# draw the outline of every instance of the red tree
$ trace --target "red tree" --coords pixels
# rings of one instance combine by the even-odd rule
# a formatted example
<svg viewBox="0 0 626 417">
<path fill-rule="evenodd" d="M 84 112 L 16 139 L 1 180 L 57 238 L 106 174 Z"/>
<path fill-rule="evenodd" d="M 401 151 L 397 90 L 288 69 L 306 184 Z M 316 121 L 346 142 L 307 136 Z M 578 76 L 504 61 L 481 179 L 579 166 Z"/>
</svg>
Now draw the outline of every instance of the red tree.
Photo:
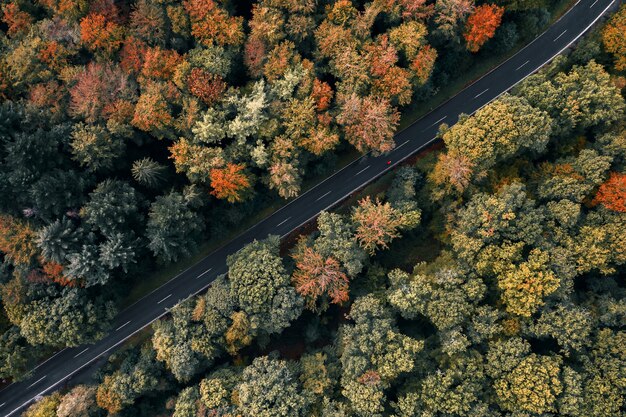
<svg viewBox="0 0 626 417">
<path fill-rule="evenodd" d="M 312 90 L 311 95 L 315 102 L 318 111 L 322 111 L 327 110 L 330 106 L 333 95 L 333 91 L 331 87 L 327 82 L 320 81 L 317 77 L 314 81 Z"/>
<path fill-rule="evenodd" d="M 182 62 L 182 58 L 176 51 L 172 50 L 156 47 L 147 49 L 144 58 L 144 63 L 142 69 L 142 74 L 144 77 L 164 80 L 170 80 L 173 76 L 177 66 Z"/>
<path fill-rule="evenodd" d="M 206 45 L 218 44 L 219 45 L 240 45 L 244 38 L 242 17 L 232 17 L 213 0 L 184 0 L 183 5 L 190 17 L 192 28 L 192 33 L 198 40 Z"/>
<path fill-rule="evenodd" d="M 432 73 L 437 55 L 437 51 L 429 45 L 426 46 L 419 50 L 419 51 L 414 59 L 411 64 L 411 68 L 414 72 L 420 84 L 424 84 L 428 80 Z"/>
<path fill-rule="evenodd" d="M 148 49 L 146 43 L 136 37 L 130 36 L 125 41 L 120 54 L 120 66 L 127 74 L 138 74 L 143 67 L 145 54 Z"/>
<path fill-rule="evenodd" d="M 266 50 L 264 42 L 260 39 L 251 35 L 245 44 L 244 57 L 244 63 L 252 77 L 259 77 L 262 73 Z"/>
<path fill-rule="evenodd" d="M 243 200 L 244 193 L 250 186 L 250 181 L 244 172 L 245 168 L 245 165 L 239 164 L 228 163 L 225 168 L 216 168 L 211 170 L 210 177 L 210 182 L 213 189 L 210 193 L 220 199 L 225 199 L 230 203 L 238 202 Z"/>
<path fill-rule="evenodd" d="M 504 8 L 488 4 L 484 4 L 476 8 L 472 14 L 468 17 L 466 25 L 466 31 L 464 35 L 467 45 L 467 49 L 472 52 L 477 52 L 485 42 L 493 37 L 497 28 L 499 27 L 504 12 Z"/>
<path fill-rule="evenodd" d="M 292 281 L 297 292 L 307 299 L 309 308 L 314 309 L 316 302 L 322 295 L 327 294 L 330 298 L 330 303 L 340 304 L 348 300 L 349 280 L 347 276 L 341 269 L 339 261 L 331 256 L 326 259 L 309 247 L 304 247 L 304 249 L 295 254 L 293 257 L 296 262 L 296 269 L 293 274 Z"/>
<path fill-rule="evenodd" d="M 208 73 L 208 72 L 200 68 L 193 68 L 187 79 L 188 86 L 191 93 L 202 100 L 206 104 L 210 106 L 212 104 L 220 98 L 228 85 L 223 80 L 221 76 Z"/>
<path fill-rule="evenodd" d="M 608 209 L 619 212 L 626 213 L 626 174 L 613 172 L 607 181 L 601 185 L 593 201 L 596 204 L 601 204 Z"/>
</svg>

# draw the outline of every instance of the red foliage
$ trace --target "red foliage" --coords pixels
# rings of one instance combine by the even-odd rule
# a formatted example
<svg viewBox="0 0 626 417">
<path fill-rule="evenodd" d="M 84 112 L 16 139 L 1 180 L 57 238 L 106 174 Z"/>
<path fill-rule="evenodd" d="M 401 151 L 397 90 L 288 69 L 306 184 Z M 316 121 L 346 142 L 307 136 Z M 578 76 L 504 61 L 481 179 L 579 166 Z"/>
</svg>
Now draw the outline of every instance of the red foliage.
<svg viewBox="0 0 626 417">
<path fill-rule="evenodd" d="M 115 4 L 115 0 L 95 0 L 90 3 L 89 8 L 89 12 L 95 14 L 99 14 L 105 17 L 106 20 L 120 24 L 122 23 L 121 18 L 118 7 Z"/>
<path fill-rule="evenodd" d="M 322 111 L 327 110 L 330 106 L 333 95 L 333 91 L 331 87 L 328 83 L 321 81 L 317 77 L 314 81 L 311 95 L 315 102 L 318 111 Z"/>
<path fill-rule="evenodd" d="M 210 177 L 211 186 L 213 189 L 210 193 L 220 199 L 225 199 L 230 203 L 238 202 L 243 200 L 243 194 L 250 186 L 250 182 L 244 171 L 245 169 L 245 165 L 241 164 L 228 163 L 225 168 L 216 168 L 211 170 Z"/>
<path fill-rule="evenodd" d="M 504 12 L 504 8 L 489 4 L 484 4 L 476 8 L 472 14 L 468 17 L 466 25 L 466 31 L 464 35 L 467 45 L 467 49 L 472 52 L 477 52 L 485 42 L 493 37 L 497 28 L 499 27 Z"/>
<path fill-rule="evenodd" d="M 431 17 L 434 13 L 434 4 L 425 4 L 427 0 L 399 0 L 399 2 L 402 7 L 402 18 L 407 19 L 422 20 Z"/>
<path fill-rule="evenodd" d="M 145 42 L 135 37 L 131 36 L 126 39 L 120 53 L 120 66 L 127 74 L 138 74 L 142 69 L 144 62 L 144 57 L 148 48 Z"/>
<path fill-rule="evenodd" d="M 199 98 L 205 103 L 210 106 L 212 104 L 220 98 L 228 85 L 223 80 L 221 76 L 208 73 L 208 72 L 200 68 L 193 68 L 187 79 L 189 90 L 192 94 Z"/>
<path fill-rule="evenodd" d="M 389 43 L 388 35 L 381 35 L 374 44 L 370 44 L 366 49 L 370 63 L 370 71 L 372 75 L 379 77 L 383 76 L 395 65 L 398 60 L 397 51 L 393 45 Z"/>
<path fill-rule="evenodd" d="M 146 51 L 141 74 L 145 77 L 149 78 L 165 80 L 170 80 L 174 74 L 177 66 L 182 62 L 182 58 L 176 51 L 172 50 L 157 47 L 153 48 L 150 48 Z"/>
<path fill-rule="evenodd" d="M 81 32 L 81 40 L 89 50 L 94 51 L 101 50 L 110 55 L 119 48 L 122 42 L 122 28 L 112 21 L 106 19 L 104 15 L 92 13 L 81 20 L 80 24 Z"/>
<path fill-rule="evenodd" d="M 206 45 L 218 44 L 223 46 L 228 45 L 240 45 L 244 38 L 242 17 L 232 17 L 213 0 L 184 0 L 183 5 L 190 17 L 193 36 Z"/>
<path fill-rule="evenodd" d="M 14 3 L 9 3 L 4 6 L 4 12 L 2 17 L 2 21 L 8 25 L 7 35 L 13 36 L 20 33 L 25 32 L 32 23 L 33 19 L 31 15 L 19 9 L 18 5 Z"/>
<path fill-rule="evenodd" d="M 626 214 L 626 174 L 613 172 L 607 181 L 601 185 L 593 201 L 596 204 L 601 204 L 608 209 Z"/>
<path fill-rule="evenodd" d="M 52 40 L 45 43 L 45 45 L 39 52 L 39 59 L 49 67 L 53 69 L 58 71 L 67 65 L 67 57 L 69 53 L 65 47 L 56 41 Z"/>
<path fill-rule="evenodd" d="M 245 45 L 244 56 L 244 63 L 252 77 L 258 77 L 261 75 L 266 51 L 264 42 L 256 37 L 252 36 L 251 35 Z"/>
<path fill-rule="evenodd" d="M 296 269 L 293 274 L 292 281 L 297 292 L 308 299 L 309 308 L 314 308 L 316 302 L 319 297 L 326 294 L 330 297 L 331 303 L 340 304 L 349 300 L 349 279 L 346 274 L 342 271 L 339 261 L 331 256 L 325 259 L 311 248 L 305 247 L 302 251 L 293 256 L 296 263 Z"/>
<path fill-rule="evenodd" d="M 381 381 L 381 379 L 380 374 L 376 371 L 372 370 L 368 370 L 359 377 L 357 381 L 362 384 L 365 385 L 371 385 L 369 386 L 378 385 Z"/>
<path fill-rule="evenodd" d="M 121 98 L 125 97 L 132 96 L 134 92 L 131 88 L 127 75 L 122 72 L 120 68 L 98 63 L 90 63 L 78 77 L 77 82 L 70 91 L 71 98 L 70 109 L 74 116 L 83 116 L 87 122 L 94 122 L 103 116 L 102 110 L 108 105 Z"/>
</svg>

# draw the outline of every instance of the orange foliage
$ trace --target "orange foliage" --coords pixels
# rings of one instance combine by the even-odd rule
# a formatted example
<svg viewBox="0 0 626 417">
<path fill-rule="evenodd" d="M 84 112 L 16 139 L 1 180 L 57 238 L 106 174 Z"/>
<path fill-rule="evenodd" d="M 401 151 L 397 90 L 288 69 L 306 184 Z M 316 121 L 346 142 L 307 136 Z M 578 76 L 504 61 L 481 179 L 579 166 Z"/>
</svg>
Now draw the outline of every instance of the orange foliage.
<svg viewBox="0 0 626 417">
<path fill-rule="evenodd" d="M 621 71 L 626 69 L 626 5 L 622 5 L 619 11 L 613 15 L 602 31 L 602 38 L 603 44 L 606 50 L 614 55 L 615 61 L 615 69 Z"/>
<path fill-rule="evenodd" d="M 459 155 L 449 153 L 440 155 L 431 176 L 436 184 L 449 186 L 455 189 L 459 192 L 463 192 L 471 182 L 473 172 L 474 164 L 466 155 Z"/>
<path fill-rule="evenodd" d="M 626 214 L 626 174 L 613 172 L 607 181 L 601 185 L 593 201 L 596 204 L 601 204 L 608 209 Z"/>
<path fill-rule="evenodd" d="M 29 102 L 38 108 L 47 109 L 54 114 L 61 114 L 64 102 L 64 90 L 58 82 L 54 81 L 50 81 L 48 82 L 34 85 L 30 91 Z"/>
<path fill-rule="evenodd" d="M 0 252 L 4 253 L 7 259 L 15 265 L 27 265 L 32 261 L 37 252 L 35 231 L 27 224 L 9 215 L 0 214 Z"/>
<path fill-rule="evenodd" d="M 423 20 L 431 17 L 434 13 L 434 4 L 425 5 L 427 0 L 399 0 L 399 2 L 402 7 L 402 17 L 405 19 Z"/>
<path fill-rule="evenodd" d="M 296 269 L 293 274 L 292 281 L 297 292 L 307 299 L 309 308 L 314 309 L 317 299 L 324 294 L 328 294 L 331 303 L 338 304 L 348 301 L 349 279 L 346 274 L 342 271 L 339 261 L 331 256 L 325 259 L 311 248 L 305 247 L 303 250 L 293 256 L 296 263 Z"/>
<path fill-rule="evenodd" d="M 381 380 L 380 374 L 376 371 L 372 370 L 368 370 L 360 376 L 357 380 L 360 383 L 364 385 L 374 386 L 380 384 Z"/>
<path fill-rule="evenodd" d="M 191 93 L 202 100 L 206 104 L 210 106 L 220 98 L 226 89 L 227 85 L 223 80 L 221 76 L 208 73 L 208 72 L 200 68 L 193 68 L 187 79 L 188 86 Z"/>
<path fill-rule="evenodd" d="M 315 102 L 318 111 L 322 111 L 327 110 L 330 106 L 331 101 L 333 96 L 333 91 L 331 87 L 327 82 L 320 81 L 317 77 L 314 81 L 311 95 Z"/>
<path fill-rule="evenodd" d="M 244 192 L 250 187 L 250 182 L 244 171 L 246 165 L 242 164 L 238 164 L 228 163 L 225 168 L 216 168 L 211 170 L 210 177 L 211 186 L 213 189 L 210 193 L 220 199 L 226 199 L 227 201 L 232 203 L 242 201 Z"/>
<path fill-rule="evenodd" d="M 410 103 L 412 97 L 413 91 L 410 79 L 411 75 L 408 70 L 397 66 L 393 66 L 380 78 L 375 79 L 373 83 L 373 91 L 377 96 L 391 100 L 396 100 L 395 102 L 400 105 L 406 105 Z"/>
<path fill-rule="evenodd" d="M 160 139 L 165 137 L 165 131 L 172 126 L 174 119 L 171 113 L 171 109 L 169 104 L 170 100 L 177 99 L 180 94 L 172 84 L 151 82 L 144 89 L 135 107 L 135 111 L 132 121 L 132 125 L 143 131 L 148 131 Z"/>
<path fill-rule="evenodd" d="M 504 8 L 489 4 L 484 4 L 476 8 L 472 14 L 468 17 L 466 25 L 466 31 L 464 37 L 467 43 L 467 49 L 472 52 L 477 52 L 485 42 L 493 37 L 497 28 L 499 27 L 504 12 Z"/>
<path fill-rule="evenodd" d="M 79 281 L 69 279 L 63 275 L 64 266 L 55 262 L 45 262 L 42 266 L 42 270 L 48 280 L 50 280 L 62 286 L 74 287 L 79 285 Z"/>
<path fill-rule="evenodd" d="M 214 44 L 223 45 L 240 45 L 243 41 L 244 37 L 243 28 L 243 17 L 232 17 L 213 0 L 184 0 L 183 5 L 190 17 L 193 36 L 197 38 L 202 43 L 209 46 Z"/>
<path fill-rule="evenodd" d="M 437 58 L 437 51 L 428 44 L 419 51 L 414 59 L 411 64 L 411 68 L 415 73 L 417 77 L 420 84 L 424 84 L 429 78 L 433 70 L 436 58 Z"/>
<path fill-rule="evenodd" d="M 357 229 L 355 235 L 361 246 L 373 255 L 378 248 L 388 248 L 388 243 L 395 238 L 401 236 L 398 230 L 402 225 L 402 220 L 394 208 L 388 203 L 383 203 L 377 199 L 374 203 L 368 196 L 360 200 L 353 214 L 353 219 L 357 225 Z"/>
<path fill-rule="evenodd" d="M 134 115 L 134 104 L 127 100 L 120 99 L 108 104 L 103 108 L 103 112 L 108 120 L 115 122 L 119 124 L 128 124 L 131 122 Z"/>
<path fill-rule="evenodd" d="M 366 47 L 366 51 L 370 62 L 370 71 L 372 75 L 380 77 L 384 76 L 396 63 L 398 59 L 397 51 L 393 45 L 389 43 L 388 35 L 382 35 L 378 38 L 376 43 L 371 44 Z"/>
<path fill-rule="evenodd" d="M 126 39 L 120 53 L 120 66 L 126 73 L 131 74 L 131 73 L 138 74 L 142 69 L 144 62 L 144 57 L 148 48 L 145 42 L 135 37 L 130 36 Z"/>
<path fill-rule="evenodd" d="M 144 58 L 144 62 L 141 73 L 144 77 L 165 80 L 170 80 L 174 74 L 177 66 L 182 62 L 182 58 L 176 51 L 172 50 L 156 47 L 147 49 Z"/>
<path fill-rule="evenodd" d="M 99 14 L 91 13 L 81 20 L 80 24 L 81 32 L 81 40 L 89 50 L 93 51 L 102 50 L 107 54 L 111 54 L 117 50 L 121 45 L 122 41 L 122 28 L 112 21 L 108 21 L 103 15 Z"/>
<path fill-rule="evenodd" d="M 277 45 L 268 53 L 266 62 L 263 68 L 263 74 L 266 78 L 270 82 L 280 78 L 294 61 L 296 57 L 294 52 L 295 46 L 291 41 L 284 41 Z"/>
<path fill-rule="evenodd" d="M 4 8 L 4 12 L 2 17 L 2 21 L 8 25 L 7 35 L 13 36 L 20 33 L 25 32 L 32 23 L 33 19 L 31 15 L 19 9 L 18 5 L 14 3 L 7 3 Z"/>
<path fill-rule="evenodd" d="M 44 44 L 46 45 L 39 51 L 39 59 L 48 66 L 54 70 L 59 71 L 64 68 L 67 64 L 67 59 L 71 53 L 71 52 L 57 41 L 49 41 Z"/>
</svg>

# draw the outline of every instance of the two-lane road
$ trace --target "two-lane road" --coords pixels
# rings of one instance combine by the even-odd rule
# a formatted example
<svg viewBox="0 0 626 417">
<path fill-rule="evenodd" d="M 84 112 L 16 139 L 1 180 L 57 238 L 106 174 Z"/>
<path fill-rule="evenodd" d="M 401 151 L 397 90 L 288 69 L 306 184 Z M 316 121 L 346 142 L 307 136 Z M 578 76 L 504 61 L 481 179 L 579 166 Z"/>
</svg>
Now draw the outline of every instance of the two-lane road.
<svg viewBox="0 0 626 417">
<path fill-rule="evenodd" d="M 15 415 L 36 398 L 62 386 L 63 382 L 125 341 L 132 335 L 162 316 L 178 302 L 202 291 L 219 275 L 226 272 L 226 257 L 253 240 L 266 238 L 268 234 L 285 235 L 343 199 L 350 194 L 381 175 L 434 140 L 440 123 L 454 124 L 461 113 L 471 114 L 509 89 L 552 59 L 575 41 L 613 6 L 618 6 L 619 0 L 581 0 L 540 36 L 503 64 L 409 127 L 396 135 L 396 148 L 387 155 L 360 158 L 286 205 L 198 263 L 180 274 L 119 314 L 110 333 L 96 344 L 65 349 L 38 366 L 28 379 L 11 385 L 0 392 L 0 415 L 5 416 Z"/>
</svg>

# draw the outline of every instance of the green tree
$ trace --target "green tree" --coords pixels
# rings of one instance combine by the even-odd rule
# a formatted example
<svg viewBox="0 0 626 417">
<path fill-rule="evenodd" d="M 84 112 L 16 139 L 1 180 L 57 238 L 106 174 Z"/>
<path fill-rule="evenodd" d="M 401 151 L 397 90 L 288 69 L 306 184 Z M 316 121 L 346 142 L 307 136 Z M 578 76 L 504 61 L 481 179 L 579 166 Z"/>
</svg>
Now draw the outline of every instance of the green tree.
<svg viewBox="0 0 626 417">
<path fill-rule="evenodd" d="M 296 370 L 285 361 L 265 357 L 256 358 L 251 365 L 245 368 L 242 376 L 243 382 L 237 385 L 236 389 L 239 394 L 239 401 L 238 410 L 244 417 L 304 417 L 309 415 L 309 405 L 311 400 L 302 393 Z"/>
<path fill-rule="evenodd" d="M 140 196 L 132 186 L 126 182 L 112 179 L 107 179 L 97 185 L 94 191 L 89 194 L 89 199 L 81 210 L 81 216 L 89 226 L 99 231 L 105 236 L 109 237 L 121 232 L 125 233 L 130 229 L 140 227 L 141 221 L 141 217 L 139 213 Z"/>
<path fill-rule="evenodd" d="M 43 257 L 48 260 L 62 264 L 65 263 L 70 254 L 78 251 L 83 240 L 80 229 L 77 229 L 69 219 L 64 217 L 55 221 L 39 230 L 38 235 L 37 244 Z"/>
<path fill-rule="evenodd" d="M 247 314 L 254 334 L 263 333 L 270 334 L 279 333 L 301 314 L 303 306 L 303 299 L 298 295 L 290 284 L 290 278 L 286 271 L 279 253 L 279 240 L 277 236 L 271 236 L 263 241 L 255 241 L 249 244 L 235 254 L 228 257 L 227 261 L 231 286 L 231 293 L 239 308 Z"/>
<path fill-rule="evenodd" d="M 24 337 L 20 333 L 20 329 L 16 326 L 11 326 L 3 332 L 0 338 L 0 377 L 6 379 L 19 380 L 28 374 L 35 364 L 39 352 L 37 348 L 29 345 Z"/>
<path fill-rule="evenodd" d="M 202 218 L 194 209 L 194 202 L 181 193 L 171 192 L 163 196 L 160 196 L 151 204 L 147 222 L 146 233 L 149 248 L 156 257 L 166 262 L 174 262 L 183 256 L 190 254 L 199 240 L 205 226 Z"/>
<path fill-rule="evenodd" d="M 150 158 L 145 158 L 134 161 L 132 167 L 132 174 L 134 179 L 140 184 L 150 188 L 156 188 L 163 182 L 166 169 L 166 167 Z"/>
<path fill-rule="evenodd" d="M 77 124 L 74 129 L 72 135 L 71 147 L 74 158 L 80 165 L 91 171 L 97 171 L 113 168 L 115 160 L 121 157 L 125 149 L 125 145 L 122 140 L 111 135 L 105 128 L 98 125 Z"/>
</svg>

